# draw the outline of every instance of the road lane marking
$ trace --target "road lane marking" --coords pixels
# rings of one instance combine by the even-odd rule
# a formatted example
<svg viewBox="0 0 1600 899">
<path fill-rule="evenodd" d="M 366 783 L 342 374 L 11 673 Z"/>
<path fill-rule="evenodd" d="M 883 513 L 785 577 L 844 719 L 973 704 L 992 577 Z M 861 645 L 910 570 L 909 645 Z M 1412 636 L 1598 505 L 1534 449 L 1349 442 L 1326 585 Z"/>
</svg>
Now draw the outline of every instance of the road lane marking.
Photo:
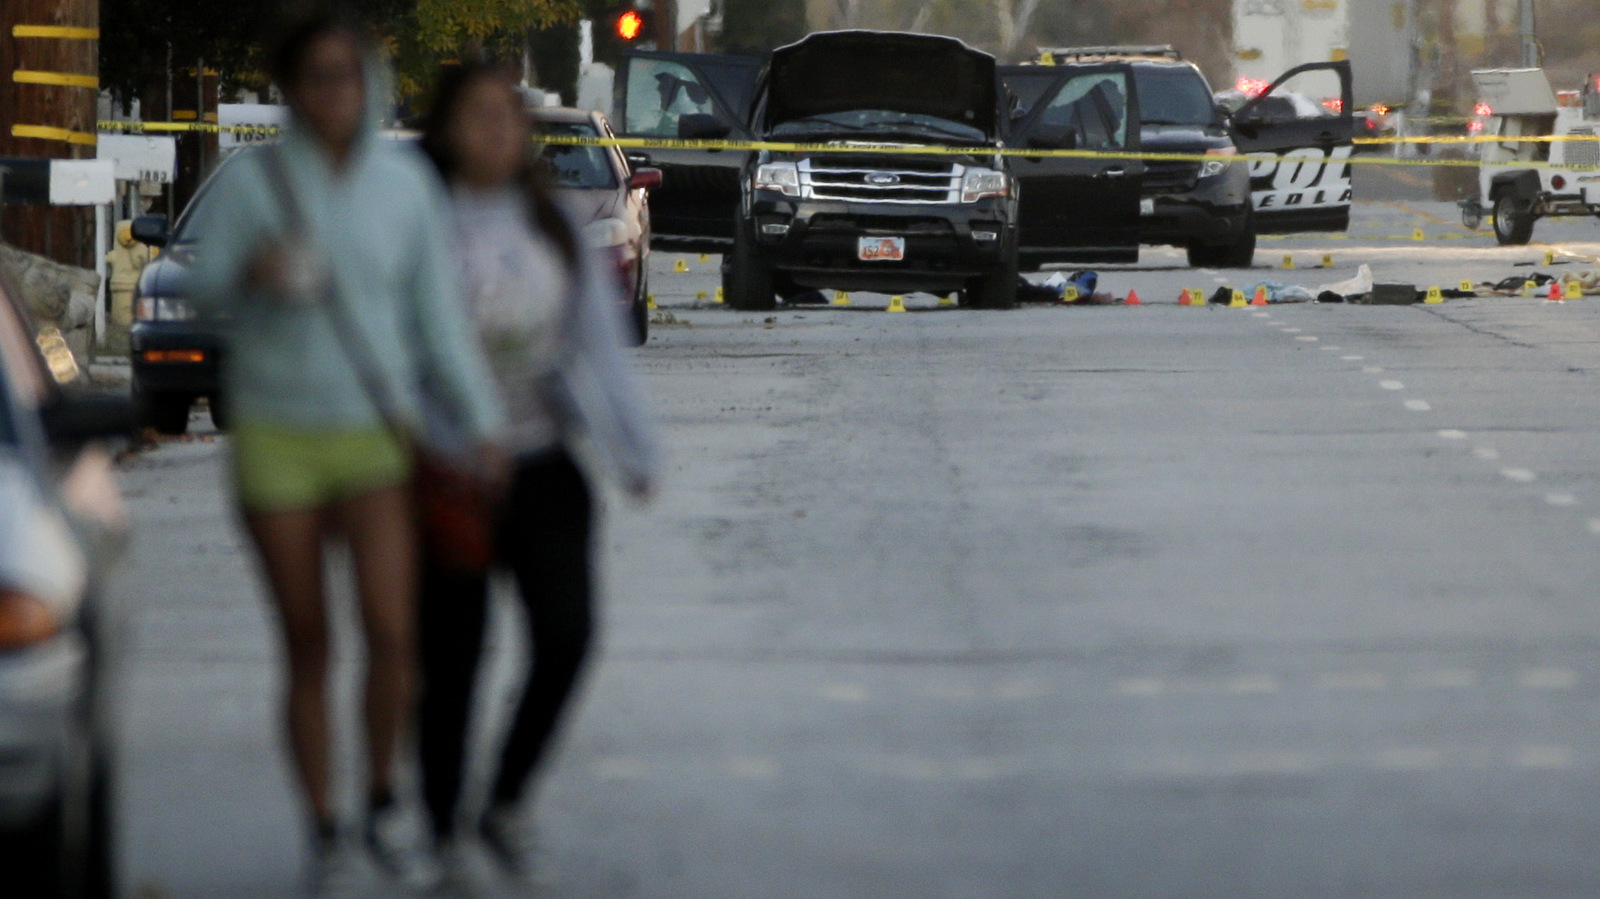
<svg viewBox="0 0 1600 899">
<path fill-rule="evenodd" d="M 1537 476 L 1533 471 L 1523 468 L 1506 468 L 1501 470 L 1501 474 L 1506 478 L 1515 482 L 1522 483 L 1531 483 L 1537 480 Z"/>
<path fill-rule="evenodd" d="M 956 778 L 964 780 L 991 780 L 1016 771 L 1018 766 L 1003 759 L 980 757 L 969 757 L 955 761 L 953 773 Z"/>
<path fill-rule="evenodd" d="M 866 689 L 858 685 L 850 684 L 830 684 L 822 687 L 822 695 L 830 701 L 858 703 L 867 701 L 868 693 Z"/>
<path fill-rule="evenodd" d="M 1405 385 L 1401 382 L 1396 380 L 1384 380 L 1379 382 L 1379 386 L 1383 389 L 1387 390 L 1396 391 L 1403 390 Z"/>
<path fill-rule="evenodd" d="M 1491 447 L 1477 447 L 1472 450 L 1474 456 L 1485 461 L 1494 461 L 1499 459 L 1500 455 L 1498 451 Z"/>
<path fill-rule="evenodd" d="M 867 772 L 911 779 L 930 779 L 938 777 L 940 773 L 938 764 L 934 761 L 924 757 L 909 755 L 889 755 L 865 760 L 861 765 Z"/>
<path fill-rule="evenodd" d="M 1385 675 L 1379 672 L 1351 671 L 1353 672 L 1327 672 L 1319 676 L 1316 682 L 1317 688 L 1325 690 L 1352 690 L 1373 691 L 1385 689 L 1389 684 Z"/>
<path fill-rule="evenodd" d="M 1587 524 L 1589 532 L 1600 536 L 1600 518 L 1593 519 L 1590 519 Z"/>
<path fill-rule="evenodd" d="M 1404 407 L 1411 411 L 1422 412 L 1431 411 L 1432 407 L 1427 401 L 1419 399 L 1409 399 L 1404 402 Z"/>
<path fill-rule="evenodd" d="M 1256 312 L 1251 315 L 1257 318 L 1268 319 L 1271 317 L 1269 313 Z"/>
<path fill-rule="evenodd" d="M 1456 429 L 1442 429 L 1437 432 L 1438 436 L 1444 439 L 1453 440 L 1465 440 L 1468 435 L 1463 431 Z"/>
<path fill-rule="evenodd" d="M 1041 697 L 1050 694 L 1049 686 L 1043 680 L 1036 678 L 1021 678 L 1006 683 L 999 686 L 995 693 L 995 697 L 1000 700 L 1021 700 Z"/>
<path fill-rule="evenodd" d="M 1577 499 L 1574 495 L 1566 493 L 1552 493 L 1545 496 L 1545 501 L 1552 506 L 1563 507 L 1570 507 L 1577 505 Z"/>
<path fill-rule="evenodd" d="M 1578 685 L 1579 675 L 1575 670 L 1563 668 L 1536 668 L 1520 671 L 1516 677 L 1516 683 L 1520 688 L 1532 690 L 1572 690 Z"/>
<path fill-rule="evenodd" d="M 1512 763 L 1518 768 L 1545 770 L 1569 769 L 1575 767 L 1577 755 L 1571 747 L 1560 745 L 1532 745 L 1521 748 L 1514 757 Z"/>
<path fill-rule="evenodd" d="M 1298 341 L 1309 342 L 1318 342 L 1320 338 L 1313 336 L 1298 336 L 1294 338 Z"/>
<path fill-rule="evenodd" d="M 1341 357 L 1341 361 L 1364 361 L 1364 357 L 1360 355 L 1347 355 Z"/>
<path fill-rule="evenodd" d="M 1459 668 L 1449 668 L 1423 672 L 1413 677 L 1413 684 L 1419 688 L 1430 689 L 1462 689 L 1474 687 L 1478 682 L 1477 673 L 1469 669 Z"/>
<path fill-rule="evenodd" d="M 730 774 L 735 778 L 751 780 L 770 780 L 781 774 L 782 766 L 776 759 L 764 756 L 742 756 L 730 759 L 728 765 Z"/>
<path fill-rule="evenodd" d="M 1117 684 L 1116 691 L 1124 695 L 1143 696 L 1147 697 L 1160 695 L 1165 692 L 1165 684 L 1158 678 L 1129 678 L 1121 681 Z"/>
<path fill-rule="evenodd" d="M 1387 770 L 1402 771 L 1426 771 L 1438 769 L 1443 764 L 1444 756 L 1442 751 L 1428 747 L 1400 747 L 1381 751 L 1376 756 L 1374 762 L 1377 767 Z"/>
<path fill-rule="evenodd" d="M 1368 374 L 1376 374 L 1381 373 L 1385 370 L 1381 367 L 1375 366 L 1367 366 L 1362 368 L 1362 372 Z"/>
<path fill-rule="evenodd" d="M 1262 694 L 1279 692 L 1280 686 L 1278 679 L 1270 675 L 1246 675 L 1229 679 L 1224 688 L 1229 692 L 1237 694 Z"/>
<path fill-rule="evenodd" d="M 1303 329 L 1292 327 L 1286 327 L 1281 329 L 1283 333 L 1290 334 L 1296 334 L 1300 333 Z"/>
<path fill-rule="evenodd" d="M 599 758 L 594 764 L 593 769 L 595 778 L 602 780 L 635 780 L 645 778 L 649 773 L 649 765 L 642 760 L 624 757 Z"/>
</svg>

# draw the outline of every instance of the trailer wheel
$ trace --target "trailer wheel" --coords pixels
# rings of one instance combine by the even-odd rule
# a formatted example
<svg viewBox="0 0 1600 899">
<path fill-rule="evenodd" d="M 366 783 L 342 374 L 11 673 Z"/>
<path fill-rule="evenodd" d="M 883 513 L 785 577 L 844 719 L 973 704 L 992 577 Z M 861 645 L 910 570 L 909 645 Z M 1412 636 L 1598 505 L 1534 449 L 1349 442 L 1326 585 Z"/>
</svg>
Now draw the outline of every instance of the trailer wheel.
<svg viewBox="0 0 1600 899">
<path fill-rule="evenodd" d="M 1477 201 L 1467 203 L 1462 203 L 1461 219 L 1463 226 L 1470 230 L 1476 230 L 1481 226 L 1483 219 L 1483 208 Z"/>
<path fill-rule="evenodd" d="M 1531 202 L 1508 192 L 1503 194 L 1496 199 L 1493 207 L 1494 229 L 1497 242 L 1501 245 L 1526 245 L 1531 239 L 1536 218 L 1533 214 Z"/>
</svg>

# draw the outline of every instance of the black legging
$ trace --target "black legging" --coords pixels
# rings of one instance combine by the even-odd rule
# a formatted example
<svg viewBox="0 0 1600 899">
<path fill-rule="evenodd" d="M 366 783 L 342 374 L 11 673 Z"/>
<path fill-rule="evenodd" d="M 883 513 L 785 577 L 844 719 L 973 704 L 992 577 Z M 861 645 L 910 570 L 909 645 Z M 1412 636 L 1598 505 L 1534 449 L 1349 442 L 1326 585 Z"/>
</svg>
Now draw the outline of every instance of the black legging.
<svg viewBox="0 0 1600 899">
<path fill-rule="evenodd" d="M 514 574 L 530 627 L 533 658 L 528 681 L 502 754 L 491 797 L 495 803 L 516 802 L 544 753 L 580 671 L 592 637 L 590 547 L 592 502 L 585 478 L 570 457 L 562 451 L 521 462 L 517 468 L 498 540 L 501 563 Z M 419 724 L 423 790 L 437 836 L 452 834 L 462 781 L 467 728 L 484 636 L 488 589 L 487 576 L 445 572 L 425 562 L 420 596 L 420 651 L 423 683 Z"/>
</svg>

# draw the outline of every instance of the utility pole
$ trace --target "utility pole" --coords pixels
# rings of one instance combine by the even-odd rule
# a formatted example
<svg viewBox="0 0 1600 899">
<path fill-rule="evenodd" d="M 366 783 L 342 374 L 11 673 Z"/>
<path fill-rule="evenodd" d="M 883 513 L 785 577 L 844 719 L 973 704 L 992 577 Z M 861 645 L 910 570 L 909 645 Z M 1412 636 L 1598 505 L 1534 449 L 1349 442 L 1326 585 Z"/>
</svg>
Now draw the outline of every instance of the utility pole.
<svg viewBox="0 0 1600 899">
<path fill-rule="evenodd" d="M 95 157 L 98 78 L 99 0 L 0 0 L 0 156 L 64 159 Z M 6 211 L 3 239 L 21 249 L 48 255 L 60 262 L 83 266 L 93 265 L 93 209 L 22 207 Z"/>
<path fill-rule="evenodd" d="M 1536 20 L 1534 0 L 1519 0 L 1519 36 L 1521 56 L 1521 65 L 1525 68 L 1537 68 L 1542 65 L 1541 54 L 1536 35 Z"/>
</svg>

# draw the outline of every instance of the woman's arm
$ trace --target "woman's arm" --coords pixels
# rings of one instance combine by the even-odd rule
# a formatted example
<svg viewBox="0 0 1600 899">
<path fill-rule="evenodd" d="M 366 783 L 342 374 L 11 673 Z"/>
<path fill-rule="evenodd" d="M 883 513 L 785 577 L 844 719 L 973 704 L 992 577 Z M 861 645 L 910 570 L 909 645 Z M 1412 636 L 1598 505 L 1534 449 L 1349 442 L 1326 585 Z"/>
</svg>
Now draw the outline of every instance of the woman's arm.
<svg viewBox="0 0 1600 899">
<path fill-rule="evenodd" d="M 653 418 L 648 411 L 641 382 L 634 369 L 631 356 L 624 347 L 624 322 L 618 310 L 618 290 L 594 252 L 583 248 L 574 287 L 569 352 L 562 367 L 561 381 L 572 409 L 606 469 L 631 493 L 648 494 L 656 486 L 660 470 L 660 444 Z"/>
</svg>

